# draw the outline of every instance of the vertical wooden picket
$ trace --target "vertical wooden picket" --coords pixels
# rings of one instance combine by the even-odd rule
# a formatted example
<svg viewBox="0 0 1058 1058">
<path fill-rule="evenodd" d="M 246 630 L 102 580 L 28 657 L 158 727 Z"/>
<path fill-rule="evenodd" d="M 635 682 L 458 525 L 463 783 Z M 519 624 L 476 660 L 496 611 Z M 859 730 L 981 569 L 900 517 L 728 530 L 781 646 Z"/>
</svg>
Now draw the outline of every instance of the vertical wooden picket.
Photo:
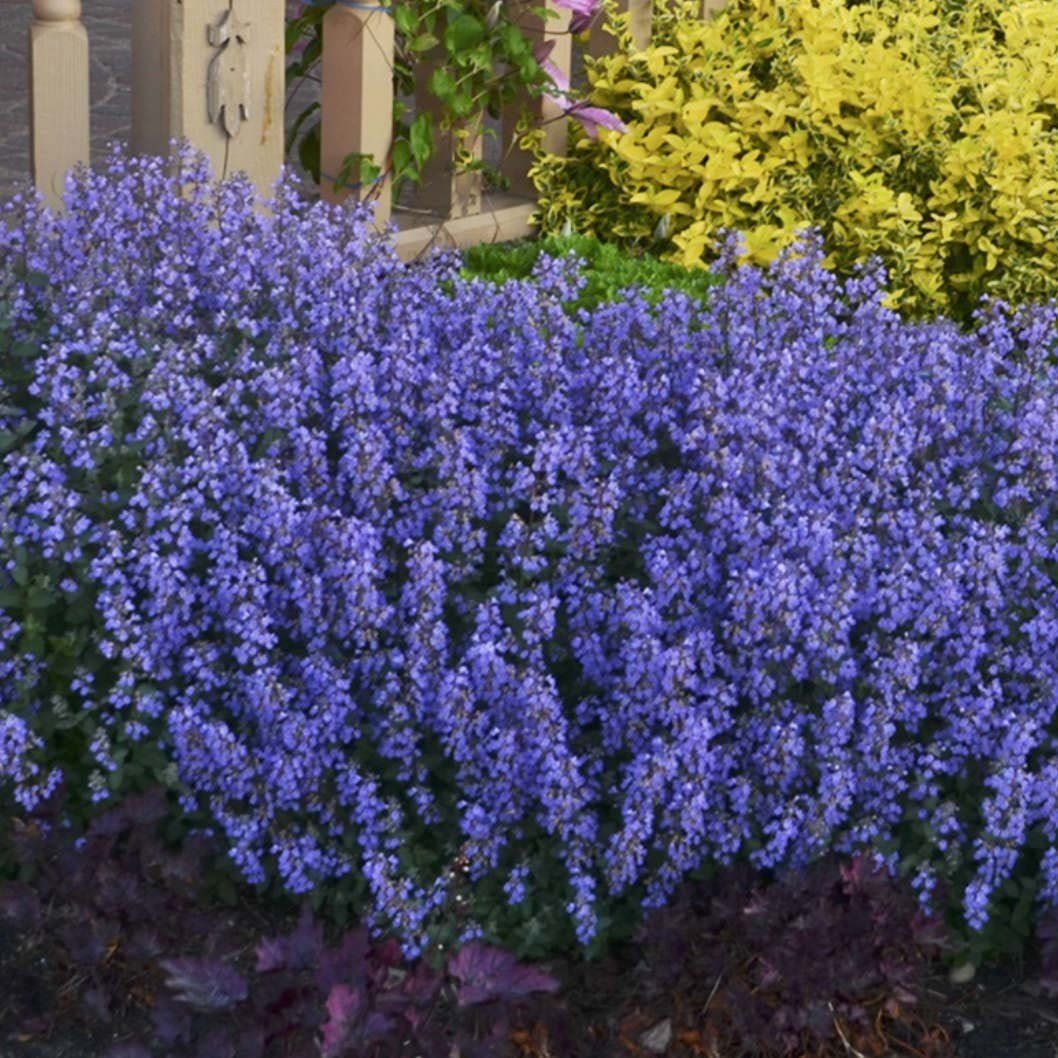
<svg viewBox="0 0 1058 1058">
<path fill-rule="evenodd" d="M 477 214 L 481 210 L 483 182 L 481 170 L 457 170 L 455 157 L 461 148 L 473 159 L 481 160 L 483 143 L 482 122 L 480 116 L 448 131 L 441 131 L 442 107 L 428 88 L 430 78 L 445 53 L 439 49 L 422 56 L 416 69 L 416 114 L 428 113 L 432 120 L 434 152 L 424 167 L 421 187 L 416 196 L 416 204 L 442 217 L 459 218 Z"/>
<path fill-rule="evenodd" d="M 169 99 L 170 133 L 174 138 L 185 139 L 209 156 L 218 177 L 241 171 L 251 177 L 262 194 L 269 195 L 280 173 L 284 155 L 285 0 L 169 0 Z"/>
<path fill-rule="evenodd" d="M 139 152 L 166 153 L 172 141 L 185 140 L 211 158 L 218 176 L 243 170 L 266 195 L 281 171 L 284 156 L 285 0 L 134 0 L 132 7 L 133 51 L 133 148 Z M 322 194 L 333 203 L 352 197 L 375 200 L 379 226 L 391 218 L 395 30 L 387 0 L 336 0 L 324 17 L 321 106 Z M 559 86 L 544 99 L 525 94 L 502 114 L 500 168 L 514 195 L 495 196 L 482 220 L 483 181 L 480 172 L 457 172 L 453 154 L 462 147 L 474 158 L 482 157 L 483 120 L 480 114 L 449 134 L 436 136 L 434 157 L 427 163 L 418 204 L 447 223 L 416 229 L 408 226 L 409 210 L 400 216 L 398 247 L 409 254 L 442 238 L 465 245 L 474 239 L 514 238 L 528 230 L 535 190 L 527 176 L 532 160 L 516 143 L 519 116 L 542 130 L 545 152 L 564 155 L 569 121 Z M 88 41 L 79 0 L 32 0 L 30 95 L 33 177 L 50 204 L 59 206 L 67 172 L 90 157 Z M 558 9 L 558 0 L 543 0 L 550 17 L 534 13 L 541 0 L 508 0 L 516 21 L 534 44 L 552 43 L 546 58 L 560 83 L 570 80 L 572 60 L 569 10 Z M 630 14 L 630 27 L 636 46 L 646 46 L 650 39 L 652 0 L 618 0 Z M 427 55 L 416 70 L 416 106 L 433 114 L 435 131 L 439 130 L 441 110 L 426 88 L 433 65 Z M 352 156 L 369 157 L 384 170 L 381 178 L 362 186 L 358 166 L 346 164 Z M 598 55 L 612 49 L 612 38 L 594 26 L 588 52 Z M 726 0 L 702 0 L 702 16 L 708 18 L 723 8 Z M 340 173 L 347 186 L 335 186 Z"/>
<path fill-rule="evenodd" d="M 171 0 L 135 0 L 132 10 L 132 126 L 131 145 L 134 153 L 164 155 L 169 152 L 170 141 L 173 135 L 172 118 L 170 23 Z"/>
<path fill-rule="evenodd" d="M 626 12 L 630 15 L 629 28 L 636 48 L 642 50 L 649 46 L 651 38 L 653 7 L 652 0 L 617 0 L 619 12 Z M 592 26 L 589 37 L 588 52 L 592 57 L 599 57 L 612 53 L 616 42 L 615 38 L 604 29 L 605 20 L 602 16 L 598 16 Z"/>
<path fill-rule="evenodd" d="M 503 152 L 500 169 L 510 182 L 511 192 L 528 197 L 535 197 L 535 190 L 527 175 L 533 159 L 517 146 L 516 124 L 520 114 L 527 111 L 531 123 L 542 127 L 544 149 L 550 154 L 565 155 L 567 147 L 568 118 L 554 101 L 542 98 L 534 99 L 524 94 L 516 103 L 504 111 L 502 140 Z M 541 42 L 555 41 L 548 59 L 566 79 L 570 78 L 572 63 L 572 38 L 569 32 L 570 12 L 557 7 L 554 0 L 541 4 L 534 0 L 519 0 L 516 10 L 520 12 L 517 21 L 534 45 Z M 550 16 L 545 20 L 531 11 L 534 6 L 546 6 Z"/>
<path fill-rule="evenodd" d="M 321 106 L 321 177 L 323 197 L 329 202 L 340 202 L 351 196 L 375 201 L 375 222 L 382 227 L 391 217 L 391 193 L 390 154 L 393 136 L 393 73 L 395 30 L 392 16 L 380 2 L 343 2 L 339 1 L 324 16 Z M 358 167 L 353 167 L 345 187 L 336 187 L 336 181 L 349 155 L 369 155 L 384 173 L 374 184 L 361 184 Z"/>
<path fill-rule="evenodd" d="M 34 183 L 52 208 L 61 207 L 66 174 L 78 164 L 88 164 L 90 157 L 90 122 L 88 36 L 81 20 L 82 8 L 80 0 L 33 0 L 30 45 L 31 164 Z"/>
</svg>

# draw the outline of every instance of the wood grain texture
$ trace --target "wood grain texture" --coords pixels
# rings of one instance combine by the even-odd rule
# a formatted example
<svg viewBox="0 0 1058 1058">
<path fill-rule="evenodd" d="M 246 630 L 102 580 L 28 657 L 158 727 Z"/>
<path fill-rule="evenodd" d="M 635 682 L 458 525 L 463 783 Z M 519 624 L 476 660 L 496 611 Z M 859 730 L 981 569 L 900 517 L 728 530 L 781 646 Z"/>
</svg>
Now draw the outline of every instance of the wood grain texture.
<svg viewBox="0 0 1058 1058">
<path fill-rule="evenodd" d="M 380 6 L 364 3 L 354 8 L 336 4 L 324 17 L 321 104 L 321 161 L 323 198 L 338 203 L 351 197 L 374 200 L 376 224 L 383 227 L 391 216 L 392 200 L 389 166 L 393 135 L 393 71 L 395 32 L 393 17 Z M 383 177 L 373 185 L 360 185 L 358 168 L 354 167 L 348 183 L 355 186 L 336 187 L 336 182 L 349 155 L 367 155 L 385 171 Z"/>
<path fill-rule="evenodd" d="M 89 43 L 87 33 L 80 19 L 80 3 L 34 0 L 29 44 L 30 66 L 29 74 L 32 178 L 51 208 L 61 208 L 66 176 L 76 165 L 90 162 Z"/>
<path fill-rule="evenodd" d="M 422 55 L 416 67 L 416 114 L 427 113 L 431 116 L 435 152 L 423 168 L 422 188 L 416 194 L 416 205 L 445 217 L 457 218 L 477 214 L 481 208 L 483 180 L 480 170 L 460 170 L 456 163 L 458 154 L 461 149 L 474 159 L 481 161 L 483 144 L 481 118 L 464 122 L 448 130 L 441 130 L 443 108 L 428 87 L 431 75 L 443 58 L 443 48 Z"/>
<path fill-rule="evenodd" d="M 284 106 L 285 65 L 284 52 L 285 0 L 170 0 L 168 45 L 170 66 L 169 93 L 170 133 L 174 138 L 185 139 L 208 156 L 218 177 L 241 172 L 249 176 L 262 195 L 269 196 L 281 171 L 284 153 Z M 220 52 L 233 47 L 239 50 L 226 64 L 236 63 L 246 86 L 238 90 L 239 99 L 232 97 L 229 111 L 210 112 L 211 71 L 227 58 Z M 240 40 L 229 34 L 223 43 L 213 43 L 222 27 L 235 17 L 246 27 Z M 237 106 L 240 117 L 237 121 L 232 117 Z"/>
<path fill-rule="evenodd" d="M 132 128 L 131 147 L 136 153 L 160 155 L 168 154 L 172 134 L 169 85 L 171 76 L 170 29 L 170 0 L 135 0 L 132 10 Z"/>
</svg>

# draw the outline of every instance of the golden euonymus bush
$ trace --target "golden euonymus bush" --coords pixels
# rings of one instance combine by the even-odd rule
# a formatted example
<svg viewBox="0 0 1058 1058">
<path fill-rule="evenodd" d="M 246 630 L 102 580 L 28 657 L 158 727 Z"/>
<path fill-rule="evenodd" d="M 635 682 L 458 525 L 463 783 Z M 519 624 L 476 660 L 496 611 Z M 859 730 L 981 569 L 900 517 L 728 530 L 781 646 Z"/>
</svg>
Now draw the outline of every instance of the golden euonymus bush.
<svg viewBox="0 0 1058 1058">
<path fill-rule="evenodd" d="M 597 62 L 589 72 L 592 103 L 614 110 L 626 121 L 627 133 L 603 131 L 595 141 L 574 127 L 566 160 L 538 152 L 533 174 L 541 198 L 539 218 L 545 230 L 566 229 L 634 242 L 662 241 L 670 258 L 689 265 L 708 261 L 724 228 L 742 231 L 750 259 L 767 263 L 808 224 L 824 232 L 830 266 L 843 270 L 878 253 L 889 268 L 893 303 L 918 314 L 966 313 L 984 292 L 1018 302 L 1058 294 L 1058 0 L 871 0 L 851 5 L 839 0 L 737 0 L 710 22 L 696 17 L 698 3 L 677 1 L 655 15 L 653 45 L 638 52 L 622 30 L 617 53 Z"/>
</svg>

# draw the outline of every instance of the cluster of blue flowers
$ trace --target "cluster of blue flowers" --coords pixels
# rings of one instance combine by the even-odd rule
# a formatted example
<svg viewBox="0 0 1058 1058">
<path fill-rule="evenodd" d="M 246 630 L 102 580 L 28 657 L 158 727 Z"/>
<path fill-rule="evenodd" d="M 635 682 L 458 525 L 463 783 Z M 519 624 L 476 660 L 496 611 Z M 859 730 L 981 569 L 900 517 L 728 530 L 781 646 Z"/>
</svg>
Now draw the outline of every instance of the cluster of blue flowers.
<svg viewBox="0 0 1058 1058">
<path fill-rule="evenodd" d="M 9 363 L 0 392 L 0 555 L 0 770 L 27 806 L 53 786 L 62 765 L 48 755 L 56 713 L 85 720 L 95 796 L 108 796 L 108 776 L 147 747 L 166 762 L 187 808 L 207 812 L 248 880 L 276 875 L 295 893 L 344 874 L 364 878 L 376 915 L 414 946 L 450 889 L 457 857 L 474 880 L 498 878 L 515 904 L 534 889 L 530 862 L 547 855 L 567 873 L 569 918 L 586 944 L 608 899 L 638 886 L 646 906 L 661 904 L 690 869 L 743 856 L 763 867 L 810 861 L 825 851 L 875 848 L 929 891 L 936 879 L 963 876 L 967 921 L 978 927 L 1026 847 L 1037 849 L 1045 897 L 1058 898 L 1058 311 L 988 309 L 972 334 L 945 323 L 908 323 L 882 307 L 883 277 L 872 271 L 839 285 L 809 241 L 767 273 L 733 266 L 706 306 L 674 292 L 654 309 L 635 294 L 580 317 L 565 308 L 580 283 L 570 262 L 545 260 L 530 283 L 463 280 L 452 257 L 406 267 L 370 231 L 363 213 L 305 204 L 285 189 L 266 213 L 241 182 L 212 187 L 202 162 L 185 156 L 178 182 L 157 163 L 117 158 L 103 172 L 80 177 L 60 218 L 17 200 L 0 226 L 0 304 Z M 44 592 L 50 631 L 27 628 L 20 592 Z M 437 871 L 411 867 L 413 834 L 435 842 Z M 54 631 L 66 619 L 73 630 L 59 653 Z"/>
</svg>

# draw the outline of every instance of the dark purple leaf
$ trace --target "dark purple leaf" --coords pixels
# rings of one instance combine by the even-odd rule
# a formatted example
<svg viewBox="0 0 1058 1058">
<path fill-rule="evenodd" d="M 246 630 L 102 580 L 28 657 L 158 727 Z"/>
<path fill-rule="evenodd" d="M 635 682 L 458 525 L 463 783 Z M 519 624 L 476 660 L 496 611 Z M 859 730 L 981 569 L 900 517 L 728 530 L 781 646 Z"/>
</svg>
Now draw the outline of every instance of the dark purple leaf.
<svg viewBox="0 0 1058 1058">
<path fill-rule="evenodd" d="M 376 946 L 371 953 L 373 959 L 380 966 L 397 966 L 403 958 L 400 947 L 400 943 L 395 938 L 390 936 L 380 944 Z"/>
<path fill-rule="evenodd" d="M 144 926 L 136 929 L 131 935 L 125 946 L 125 950 L 131 957 L 145 961 L 152 960 L 162 952 L 164 946 L 156 930 L 148 926 Z"/>
<path fill-rule="evenodd" d="M 24 931 L 34 929 L 39 925 L 41 915 L 40 900 L 36 892 L 28 885 L 18 882 L 0 883 L 0 918 L 10 922 L 18 929 Z"/>
<path fill-rule="evenodd" d="M 402 951 L 399 943 L 393 938 L 388 938 L 370 949 L 368 960 L 372 970 L 372 977 L 380 983 L 385 981 L 388 976 L 389 970 L 399 966 L 402 961 Z"/>
<path fill-rule="evenodd" d="M 324 1025 L 321 1051 L 323 1058 L 335 1058 L 346 1045 L 350 1038 L 357 1020 L 363 1012 L 363 1000 L 362 993 L 344 984 L 337 984 L 330 990 L 326 1003 L 326 1007 L 329 1018 Z"/>
<path fill-rule="evenodd" d="M 110 809 L 91 821 L 87 830 L 87 836 L 90 842 L 97 842 L 101 840 L 111 841 L 121 835 L 129 828 L 130 824 L 122 808 L 118 806 Z"/>
<path fill-rule="evenodd" d="M 383 1037 L 389 1033 L 394 1025 L 392 1019 L 383 1013 L 376 1011 L 370 1011 L 367 1016 L 360 1032 L 361 1039 L 366 1043 Z"/>
<path fill-rule="evenodd" d="M 85 990 L 81 996 L 81 1004 L 94 1018 L 105 1023 L 109 1023 L 111 1019 L 110 1002 L 109 996 L 103 987 L 92 987 Z"/>
<path fill-rule="evenodd" d="M 152 1021 L 156 1035 L 162 1043 L 169 1044 L 185 1043 L 190 1041 L 192 1033 L 192 1018 L 188 1011 L 167 997 L 161 996 L 155 1002 L 152 1011 Z"/>
<path fill-rule="evenodd" d="M 12 832 L 11 839 L 18 863 L 24 866 L 37 863 L 41 858 L 41 854 L 45 845 L 45 837 L 39 825 L 33 821 L 27 823 L 16 818 L 12 823 Z"/>
<path fill-rule="evenodd" d="M 103 1058 L 151 1058 L 151 1054 L 148 1048 L 139 1043 L 122 1043 L 113 1045 L 104 1053 Z"/>
<path fill-rule="evenodd" d="M 1058 946 L 1058 910 L 1052 909 L 1042 914 L 1037 927 L 1037 936 L 1042 941 L 1055 942 Z"/>
<path fill-rule="evenodd" d="M 240 1030 L 236 1040 L 236 1058 L 263 1058 L 266 1042 L 264 1029 L 257 1023 Z"/>
<path fill-rule="evenodd" d="M 217 1027 L 209 1032 L 199 1043 L 197 1050 L 197 1058 L 236 1058 L 236 1046 L 227 1028 Z"/>
<path fill-rule="evenodd" d="M 510 1054 L 511 1048 L 508 1040 L 490 1037 L 481 1040 L 467 1039 L 460 1041 L 458 1052 L 460 1058 L 505 1058 Z"/>
<path fill-rule="evenodd" d="M 316 978 L 319 988 L 325 993 L 329 993 L 333 986 L 339 983 L 346 983 L 356 988 L 363 988 L 365 972 L 365 962 L 369 946 L 369 936 L 366 928 L 358 927 L 347 932 L 337 947 L 323 952 L 320 958 Z M 258 948 L 259 965 L 262 953 Z"/>
<path fill-rule="evenodd" d="M 879 865 L 872 857 L 864 853 L 857 856 L 847 865 L 843 865 L 839 868 L 844 890 L 849 896 L 861 895 L 876 898 L 887 888 L 889 878 L 884 866 Z"/>
<path fill-rule="evenodd" d="M 247 982 L 234 968 L 218 960 L 188 957 L 161 961 L 160 966 L 168 974 L 167 985 L 175 993 L 178 1000 L 200 1011 L 211 1011 L 227 1009 L 246 999 L 248 992 Z"/>
<path fill-rule="evenodd" d="M 134 794 L 126 798 L 123 802 L 92 821 L 88 828 L 89 837 L 116 837 L 128 831 L 142 827 L 149 827 L 166 817 L 165 791 L 159 786 L 140 794 Z"/>
<path fill-rule="evenodd" d="M 1052 909 L 1043 915 L 1037 927 L 1037 937 L 1040 943 L 1040 951 L 1042 967 L 1039 983 L 1044 993 L 1053 998 L 1058 998 L 1058 910 Z"/>
<path fill-rule="evenodd" d="M 129 914 L 141 919 L 150 918 L 151 904 L 149 893 L 143 890 L 138 880 L 133 876 L 119 870 L 115 864 L 107 864 L 97 874 L 94 898 L 97 907 L 108 915 Z"/>
<path fill-rule="evenodd" d="M 288 939 L 287 964 L 291 970 L 309 969 L 317 965 L 323 946 L 323 932 L 321 926 L 314 921 L 311 910 L 306 905 L 302 910 L 297 926 Z"/>
<path fill-rule="evenodd" d="M 911 918 L 911 938 L 916 946 L 931 954 L 935 952 L 948 951 L 951 947 L 951 937 L 943 919 L 928 915 L 917 909 Z"/>
<path fill-rule="evenodd" d="M 322 1000 L 316 988 L 307 986 L 286 974 L 278 973 L 260 977 L 254 982 L 253 1001 L 256 1010 L 268 1014 L 263 1023 L 267 1038 L 282 1033 L 293 1027 L 311 1029 L 319 1028 L 325 1018 Z"/>
<path fill-rule="evenodd" d="M 462 1055 L 463 1040 L 458 1036 L 454 1045 L 441 1025 L 434 1019 L 415 1029 L 414 1037 L 416 1049 L 414 1053 L 425 1056 L 442 1055 Z"/>
<path fill-rule="evenodd" d="M 118 806 L 107 811 L 90 823 L 88 831 L 90 837 L 102 836 L 115 837 L 130 829 L 141 827 L 149 827 L 164 818 L 167 813 L 165 794 L 161 787 L 156 787 L 148 791 L 129 796 Z"/>
<path fill-rule="evenodd" d="M 266 973 L 286 969 L 287 941 L 283 938 L 264 938 L 257 946 L 255 950 L 257 958 L 256 969 L 258 973 Z"/>
<path fill-rule="evenodd" d="M 401 1015 L 413 1026 L 417 1024 L 419 1019 L 415 1009 L 427 1006 L 435 999 L 443 983 L 442 975 L 432 969 L 424 962 L 420 962 L 413 971 L 394 977 L 399 972 L 390 969 L 391 980 L 389 986 L 377 993 L 375 1000 L 377 1009 Z"/>
<path fill-rule="evenodd" d="M 281 969 L 296 971 L 310 969 L 319 962 L 323 946 L 323 930 L 314 920 L 310 909 L 305 905 L 302 910 L 297 926 L 290 935 L 284 938 L 266 938 L 257 946 L 257 972 L 269 972 Z"/>
<path fill-rule="evenodd" d="M 555 992 L 559 987 L 559 982 L 542 969 L 521 964 L 509 952 L 473 941 L 465 945 L 447 964 L 447 973 L 459 982 L 457 993 L 458 1006 L 463 1007 L 496 999 L 522 996 L 537 992 Z"/>
<path fill-rule="evenodd" d="M 163 857 L 158 864 L 158 869 L 165 880 L 184 889 L 197 890 L 201 883 L 203 863 L 207 857 L 212 843 L 205 835 L 191 835 L 182 844 L 179 850 Z"/>
<path fill-rule="evenodd" d="M 148 827 L 164 819 L 168 813 L 167 797 L 164 788 L 160 786 L 156 786 L 146 791 L 127 797 L 123 803 L 126 816 L 133 825 Z"/>
<path fill-rule="evenodd" d="M 81 922 L 69 923 L 60 928 L 59 935 L 71 960 L 82 967 L 92 967 L 102 961 L 106 948 L 104 937 L 104 929 L 96 920 L 86 920 Z"/>
<path fill-rule="evenodd" d="M 439 972 L 432 970 L 425 962 L 420 962 L 413 971 L 409 973 L 400 986 L 400 992 L 413 1002 L 419 1004 L 424 1004 L 432 1001 L 436 996 L 442 984 L 442 976 Z"/>
<path fill-rule="evenodd" d="M 427 1016 L 424 1012 L 418 1010 L 413 1006 L 405 1006 L 399 1010 L 399 1014 L 404 1020 L 413 1032 L 417 1031 Z"/>
</svg>

